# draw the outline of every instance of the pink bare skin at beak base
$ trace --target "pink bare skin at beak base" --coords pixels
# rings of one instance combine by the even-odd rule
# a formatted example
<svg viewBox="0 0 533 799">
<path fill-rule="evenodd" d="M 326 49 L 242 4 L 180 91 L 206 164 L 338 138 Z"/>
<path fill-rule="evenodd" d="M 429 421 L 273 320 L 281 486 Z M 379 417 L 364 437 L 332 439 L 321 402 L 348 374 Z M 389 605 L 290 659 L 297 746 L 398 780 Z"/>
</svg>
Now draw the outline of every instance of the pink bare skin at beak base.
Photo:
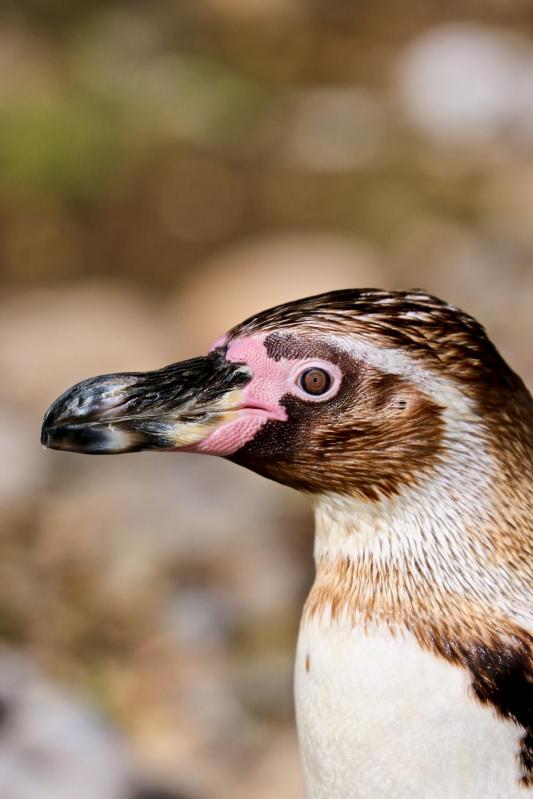
<svg viewBox="0 0 533 799">
<path fill-rule="evenodd" d="M 298 394 L 294 378 L 299 369 L 306 366 L 306 359 L 285 359 L 275 360 L 269 356 L 265 345 L 266 334 L 237 338 L 230 343 L 225 357 L 230 362 L 247 364 L 252 372 L 252 379 L 240 392 L 242 405 L 228 412 L 236 415 L 235 419 L 222 424 L 202 441 L 188 448 L 187 451 L 223 456 L 227 456 L 235 453 L 253 439 L 260 429 L 270 420 L 285 422 L 288 418 L 286 410 L 281 404 L 281 399 L 289 393 Z M 334 378 L 334 384 L 329 396 L 336 394 L 340 386 L 342 376 L 338 367 L 333 364 L 314 360 L 317 365 L 325 364 Z M 211 350 L 221 346 L 225 343 L 224 335 L 214 343 Z"/>
<path fill-rule="evenodd" d="M 265 335 L 237 339 L 230 344 L 226 356 L 227 361 L 247 364 L 253 372 L 252 380 L 241 390 L 242 407 L 232 412 L 236 418 L 221 425 L 202 441 L 187 449 L 194 452 L 224 456 L 231 455 L 253 439 L 259 430 L 270 420 L 287 421 L 287 413 L 280 403 L 281 398 L 287 393 L 287 380 L 284 370 L 279 370 L 279 363 L 268 357 L 264 343 Z M 211 349 L 221 346 L 225 340 L 222 336 L 215 343 Z"/>
</svg>

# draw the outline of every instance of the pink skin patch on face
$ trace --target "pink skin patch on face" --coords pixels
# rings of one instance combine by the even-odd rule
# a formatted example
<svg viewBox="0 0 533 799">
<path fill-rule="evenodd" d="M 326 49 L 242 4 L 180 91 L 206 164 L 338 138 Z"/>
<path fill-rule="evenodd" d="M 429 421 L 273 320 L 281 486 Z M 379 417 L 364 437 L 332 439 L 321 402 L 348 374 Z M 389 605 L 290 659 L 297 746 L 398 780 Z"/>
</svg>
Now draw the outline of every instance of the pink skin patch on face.
<svg viewBox="0 0 533 799">
<path fill-rule="evenodd" d="M 252 372 L 252 379 L 240 392 L 240 400 L 237 408 L 227 411 L 236 418 L 224 422 L 202 441 L 187 449 L 192 451 L 223 456 L 232 454 L 248 443 L 269 420 L 286 421 L 288 417 L 286 410 L 280 403 L 281 399 L 289 393 L 308 402 L 324 402 L 337 394 L 342 380 L 342 374 L 338 366 L 330 362 L 319 359 L 287 359 L 275 360 L 269 356 L 264 343 L 266 334 L 237 338 L 231 342 L 226 355 L 228 361 L 246 364 Z M 299 378 L 304 371 L 314 367 L 326 370 L 331 378 L 331 384 L 324 394 L 317 396 L 307 394 L 299 384 Z M 225 340 L 222 336 L 215 343 L 211 349 L 222 346 Z"/>
</svg>

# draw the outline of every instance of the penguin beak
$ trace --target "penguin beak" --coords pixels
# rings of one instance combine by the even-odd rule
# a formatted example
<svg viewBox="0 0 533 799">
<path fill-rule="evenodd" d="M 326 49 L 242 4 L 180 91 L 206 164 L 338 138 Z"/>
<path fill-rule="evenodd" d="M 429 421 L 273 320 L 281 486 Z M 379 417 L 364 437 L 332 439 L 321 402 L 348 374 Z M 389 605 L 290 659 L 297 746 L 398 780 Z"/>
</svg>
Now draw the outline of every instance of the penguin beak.
<svg viewBox="0 0 533 799">
<path fill-rule="evenodd" d="M 142 373 L 120 373 L 99 376 L 82 381 L 66 391 L 51 405 L 44 417 L 40 442 L 47 448 L 92 454 L 111 454 L 153 449 L 162 450 L 174 450 L 192 447 L 202 441 L 235 410 L 241 408 L 240 389 L 251 380 L 251 371 L 246 365 L 225 361 L 224 349 L 216 349 L 207 356 L 176 363 L 158 370 Z"/>
</svg>

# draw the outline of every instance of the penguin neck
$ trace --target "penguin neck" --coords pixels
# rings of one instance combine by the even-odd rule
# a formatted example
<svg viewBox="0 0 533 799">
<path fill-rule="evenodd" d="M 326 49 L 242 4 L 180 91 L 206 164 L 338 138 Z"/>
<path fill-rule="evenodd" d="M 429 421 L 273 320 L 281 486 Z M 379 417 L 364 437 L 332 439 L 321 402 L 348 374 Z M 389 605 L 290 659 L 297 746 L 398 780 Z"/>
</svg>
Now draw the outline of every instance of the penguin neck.
<svg viewBox="0 0 533 799">
<path fill-rule="evenodd" d="M 509 557 L 511 548 L 519 549 L 521 541 L 513 539 L 513 532 L 521 521 L 503 517 L 495 508 L 494 488 L 488 463 L 478 462 L 477 469 L 472 468 L 437 472 L 425 485 L 409 488 L 399 495 L 371 502 L 356 498 L 330 495 L 314 498 L 316 532 L 315 543 L 316 579 L 306 605 L 305 615 L 330 622 L 340 618 L 352 624 L 385 623 L 390 626 L 412 626 L 412 619 L 426 619 L 429 628 L 442 621 L 442 609 L 453 607 L 463 617 L 491 612 L 516 615 L 516 607 L 527 606 L 527 586 L 520 585 L 520 577 L 515 568 L 516 558 Z"/>
</svg>

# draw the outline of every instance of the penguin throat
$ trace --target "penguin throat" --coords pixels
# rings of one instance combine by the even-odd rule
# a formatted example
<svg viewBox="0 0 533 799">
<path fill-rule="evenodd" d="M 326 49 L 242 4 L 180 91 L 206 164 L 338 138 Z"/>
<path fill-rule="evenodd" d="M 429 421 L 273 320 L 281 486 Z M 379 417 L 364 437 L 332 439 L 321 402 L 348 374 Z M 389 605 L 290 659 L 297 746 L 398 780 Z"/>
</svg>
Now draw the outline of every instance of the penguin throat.
<svg viewBox="0 0 533 799">
<path fill-rule="evenodd" d="M 404 622 L 406 613 L 420 615 L 422 607 L 436 614 L 444 602 L 463 607 L 498 608 L 501 612 L 517 607 L 516 586 L 508 553 L 510 524 L 500 518 L 495 505 L 490 466 L 478 460 L 476 468 L 444 469 L 421 486 L 406 490 L 399 496 L 368 502 L 348 497 L 327 495 L 314 499 L 316 531 L 315 544 L 316 580 L 306 606 L 306 615 L 325 614 L 330 618 L 347 614 L 352 620 Z"/>
</svg>

